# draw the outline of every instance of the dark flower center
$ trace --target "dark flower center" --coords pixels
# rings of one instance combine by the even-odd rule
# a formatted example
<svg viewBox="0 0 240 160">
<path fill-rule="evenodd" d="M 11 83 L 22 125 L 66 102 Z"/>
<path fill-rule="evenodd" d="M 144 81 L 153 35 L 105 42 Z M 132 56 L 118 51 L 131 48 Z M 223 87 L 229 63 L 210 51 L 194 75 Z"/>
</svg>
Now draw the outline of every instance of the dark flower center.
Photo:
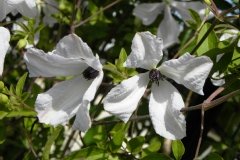
<svg viewBox="0 0 240 160">
<path fill-rule="evenodd" d="M 155 69 L 152 69 L 151 71 L 150 69 L 149 76 L 150 81 L 155 82 L 158 86 L 159 84 L 159 80 L 163 80 L 164 77 L 159 70 Z"/>
<path fill-rule="evenodd" d="M 99 75 L 99 71 L 98 71 L 91 67 L 89 67 L 82 72 L 84 73 L 82 73 L 84 78 L 88 80 L 94 79 Z"/>
</svg>

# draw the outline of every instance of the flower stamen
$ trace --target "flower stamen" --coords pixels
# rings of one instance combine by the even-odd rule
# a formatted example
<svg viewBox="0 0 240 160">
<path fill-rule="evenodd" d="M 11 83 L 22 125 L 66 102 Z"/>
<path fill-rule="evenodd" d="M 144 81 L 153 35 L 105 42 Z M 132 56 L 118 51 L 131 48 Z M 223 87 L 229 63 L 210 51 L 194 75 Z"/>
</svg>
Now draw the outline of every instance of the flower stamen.
<svg viewBox="0 0 240 160">
<path fill-rule="evenodd" d="M 163 80 L 164 77 L 159 70 L 155 69 L 152 69 L 151 71 L 150 69 L 149 76 L 150 81 L 155 82 L 159 87 L 159 80 Z"/>
<path fill-rule="evenodd" d="M 83 74 L 83 77 L 88 80 L 90 80 L 94 79 L 99 75 L 99 71 L 98 71 L 91 67 L 88 67 L 88 68 L 84 70 L 82 74 Z"/>
</svg>

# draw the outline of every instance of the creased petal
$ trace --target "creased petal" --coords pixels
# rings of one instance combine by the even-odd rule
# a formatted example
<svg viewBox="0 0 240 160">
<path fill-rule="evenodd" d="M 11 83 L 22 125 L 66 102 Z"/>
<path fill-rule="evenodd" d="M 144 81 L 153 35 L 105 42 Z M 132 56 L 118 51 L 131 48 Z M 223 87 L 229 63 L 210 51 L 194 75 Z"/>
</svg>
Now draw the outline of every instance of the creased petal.
<svg viewBox="0 0 240 160">
<path fill-rule="evenodd" d="M 133 39 L 131 49 L 133 50 L 132 51 L 128 57 L 124 65 L 127 67 L 132 68 L 136 68 L 138 67 L 150 70 L 151 69 L 156 67 L 156 66 L 162 58 L 163 55 L 162 50 L 163 46 L 162 45 L 162 39 L 158 38 L 154 35 L 147 31 L 148 32 L 142 32 L 136 33 Z"/>
<path fill-rule="evenodd" d="M 184 103 L 182 98 L 180 94 L 175 87 L 168 82 L 166 81 L 160 81 L 159 86 L 155 84 L 152 85 L 152 92 L 150 96 L 149 108 L 149 112 L 155 131 L 160 135 L 168 139 L 173 139 L 171 140 L 180 139 L 186 136 L 186 124 L 184 115 L 179 111 L 184 107 Z"/>
<path fill-rule="evenodd" d="M 86 44 L 88 43 L 83 42 L 81 38 L 74 34 L 70 34 L 61 39 L 57 45 L 56 49 L 53 53 L 60 55 L 67 58 L 80 58 L 84 60 L 88 65 L 97 70 L 101 70 L 102 68 L 102 66 L 99 60 L 98 56 L 95 57 L 92 52 L 92 51 L 88 45 Z"/>
<path fill-rule="evenodd" d="M 157 35 L 163 39 L 163 47 L 166 48 L 174 44 L 179 42 L 178 37 L 180 33 L 180 26 L 177 22 L 173 17 L 171 13 L 170 7 L 168 6 L 166 6 L 164 12 L 164 17 L 159 26 Z"/>
<path fill-rule="evenodd" d="M 36 16 L 38 12 L 37 10 L 36 1 L 34 0 L 24 0 L 22 3 L 14 5 L 14 8 L 18 10 L 23 16 L 30 17 L 32 18 Z"/>
<path fill-rule="evenodd" d="M 60 55 L 48 53 L 44 53 L 44 51 L 33 48 L 29 48 L 31 49 L 28 49 L 24 56 L 24 59 L 27 65 L 28 69 L 30 73 L 30 77 L 35 77 L 39 76 L 48 77 L 61 76 L 65 76 L 81 74 L 88 66 L 86 63 L 84 63 L 82 59 L 78 58 L 67 58 L 63 57 Z"/>
<path fill-rule="evenodd" d="M 0 2 L 0 21 L 1 21 L 7 17 L 5 16 L 13 10 L 13 7 L 8 5 L 7 2 L 6 2 L 2 0 Z"/>
<path fill-rule="evenodd" d="M 178 83 L 183 85 L 189 89 L 199 94 L 203 95 L 203 86 L 208 75 L 213 65 L 213 64 L 210 58 L 206 56 L 196 57 L 192 56 L 188 52 L 177 59 L 173 59 L 165 62 L 159 67 L 160 72 L 164 75 L 172 79 Z"/>
<path fill-rule="evenodd" d="M 205 12 L 205 8 L 206 8 L 204 4 L 200 2 L 183 2 L 173 1 L 171 4 L 180 14 L 184 21 L 191 19 L 191 17 L 188 10 L 191 9 L 195 11 L 201 16 L 203 17 L 203 16 Z"/>
<path fill-rule="evenodd" d="M 93 100 L 98 88 L 99 88 L 100 85 L 102 81 L 104 73 L 103 75 L 103 71 L 99 71 L 99 75 L 94 79 L 92 83 L 87 90 L 84 95 L 83 99 L 88 101 L 92 101 Z"/>
<path fill-rule="evenodd" d="M 82 105 L 79 108 L 77 112 L 76 117 L 73 124 L 72 128 L 75 130 L 79 130 L 83 132 L 85 132 L 89 129 L 91 125 L 91 121 L 88 108 L 90 107 L 90 102 L 88 101 L 83 101 Z"/>
<path fill-rule="evenodd" d="M 88 88 L 91 85 L 92 81 L 84 79 L 82 76 L 78 76 L 73 79 L 64 81 L 57 84 L 50 89 L 46 92 L 38 95 L 37 100 L 36 98 L 35 108 L 38 113 L 39 122 L 53 125 L 64 124 L 71 118 L 75 115 L 82 103 L 83 97 L 85 92 Z"/>
<path fill-rule="evenodd" d="M 143 73 L 132 77 L 126 80 L 122 81 L 122 83 L 113 88 L 107 95 L 103 101 L 104 105 L 104 109 L 112 114 L 116 115 L 117 116 L 125 122 L 127 122 L 135 109 L 137 108 L 138 103 L 145 91 L 147 87 L 149 81 L 148 78 L 148 71 L 147 73 Z"/>
<path fill-rule="evenodd" d="M 163 9 L 164 5 L 163 3 L 142 3 L 135 7 L 133 11 L 133 15 L 134 15 L 142 20 L 143 24 L 145 25 L 149 25 L 154 22 L 154 21 L 159 14 L 160 14 Z"/>
<path fill-rule="evenodd" d="M 0 75 L 2 75 L 3 70 L 4 66 L 4 62 L 7 51 L 10 46 L 9 44 L 10 38 L 10 33 L 6 28 L 2 27 L 0 27 L 0 36 L 1 34 L 0 41 Z"/>
</svg>

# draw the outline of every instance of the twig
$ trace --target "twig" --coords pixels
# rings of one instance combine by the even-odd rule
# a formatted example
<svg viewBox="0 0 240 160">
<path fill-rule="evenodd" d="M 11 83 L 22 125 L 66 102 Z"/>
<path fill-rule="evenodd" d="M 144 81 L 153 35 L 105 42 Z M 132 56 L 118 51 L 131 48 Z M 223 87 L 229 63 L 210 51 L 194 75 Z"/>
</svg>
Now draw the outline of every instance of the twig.
<svg viewBox="0 0 240 160">
<path fill-rule="evenodd" d="M 89 21 L 94 17 L 100 13 L 110 8 L 120 2 L 122 0 L 117 0 L 113 2 L 104 7 L 89 17 L 77 24 L 75 24 L 74 28 L 76 28 L 84 24 Z"/>
<path fill-rule="evenodd" d="M 190 103 L 190 102 L 193 92 L 191 91 L 190 90 L 185 101 L 185 107 L 188 107 Z"/>
<path fill-rule="evenodd" d="M 97 125 L 110 124 L 121 122 L 123 121 L 120 120 L 113 120 L 109 121 L 93 121 L 93 125 L 92 123 L 93 126 Z M 144 115 L 142 116 L 135 116 L 130 118 L 129 121 L 133 121 L 138 120 L 148 119 L 149 117 L 149 115 Z"/>
<path fill-rule="evenodd" d="M 240 94 L 240 89 L 237 90 L 232 92 L 228 94 L 217 99 L 207 103 L 204 107 L 205 107 L 204 110 L 208 110 L 224 102 L 230 98 L 236 96 L 234 95 Z M 200 104 L 186 108 L 181 109 L 180 111 L 182 112 L 186 112 L 196 110 L 201 109 L 203 103 L 201 104 Z M 215 92 L 214 94 L 216 94 Z"/>
<path fill-rule="evenodd" d="M 61 157 L 63 158 L 65 155 L 65 154 L 69 147 L 69 145 L 73 138 L 76 132 L 76 130 L 72 131 L 72 132 L 69 137 L 63 150 Z"/>
<path fill-rule="evenodd" d="M 73 5 L 73 11 L 72 15 L 71 20 L 70 32 L 73 33 L 75 32 L 75 27 L 76 29 L 75 25 L 74 25 L 77 12 L 80 6 L 81 0 L 75 0 L 75 5 Z"/>
<path fill-rule="evenodd" d="M 206 111 L 224 102 L 230 98 L 236 96 L 238 94 L 240 94 L 240 89 L 239 89 L 228 94 L 217 99 L 210 102 L 209 101 L 211 98 L 212 100 L 214 94 L 215 95 L 217 96 L 216 91 L 219 95 L 221 93 L 220 90 L 217 89 L 213 94 L 209 96 L 209 100 L 208 101 L 207 100 L 200 104 L 194 106 L 186 107 L 180 110 L 182 112 L 188 112 L 190 111 L 202 109 L 203 103 L 204 105 L 204 111 Z M 111 124 L 115 123 L 122 122 L 121 120 L 113 120 L 109 121 L 93 121 L 93 126 L 100 125 Z M 151 116 L 148 115 L 144 115 L 140 116 L 134 116 L 129 119 L 129 121 L 133 121 L 147 119 Z"/>
<path fill-rule="evenodd" d="M 205 109 L 204 111 L 205 106 L 205 102 L 204 101 L 201 107 L 201 125 L 200 134 L 198 142 L 197 147 L 195 154 L 195 158 L 194 158 L 195 160 L 198 156 L 201 144 L 203 135 L 204 125 L 204 121 Z"/>
</svg>

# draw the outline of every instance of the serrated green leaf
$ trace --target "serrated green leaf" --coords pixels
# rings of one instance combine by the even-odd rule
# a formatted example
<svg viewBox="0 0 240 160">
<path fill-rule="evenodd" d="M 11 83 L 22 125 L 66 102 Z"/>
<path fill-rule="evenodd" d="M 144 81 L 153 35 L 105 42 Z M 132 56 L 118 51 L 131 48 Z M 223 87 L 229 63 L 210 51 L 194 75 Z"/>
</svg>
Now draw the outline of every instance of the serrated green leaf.
<svg viewBox="0 0 240 160">
<path fill-rule="evenodd" d="M 221 156 L 216 153 L 211 153 L 203 160 L 224 160 Z"/>
<path fill-rule="evenodd" d="M 28 74 L 29 73 L 25 73 L 24 75 L 20 77 L 19 81 L 17 82 L 16 89 L 16 95 L 19 97 L 21 97 L 24 85 L 25 84 L 26 78 Z"/>
<path fill-rule="evenodd" d="M 172 148 L 173 154 L 176 160 L 180 160 L 183 155 L 185 151 L 185 149 L 183 143 L 182 144 L 181 140 L 176 140 L 172 142 Z"/>
<path fill-rule="evenodd" d="M 141 136 L 137 136 L 139 137 L 136 137 L 130 140 L 127 144 L 127 148 L 131 153 L 135 154 L 139 153 L 142 149 L 142 145 L 144 144 L 145 138 Z"/>
<path fill-rule="evenodd" d="M 158 153 L 153 153 L 141 159 L 142 160 L 173 160 L 171 158 L 164 154 Z"/>
<path fill-rule="evenodd" d="M 53 133 L 51 133 L 51 137 L 50 135 L 44 147 L 43 152 L 43 158 L 41 159 L 45 160 L 49 160 L 50 154 L 50 150 L 55 141 L 58 137 L 62 129 L 62 127 L 61 126 L 54 128 Z"/>
<path fill-rule="evenodd" d="M 218 41 L 217 36 L 216 36 L 214 31 L 211 31 L 204 41 L 201 45 L 197 50 L 197 55 L 199 56 L 203 54 L 209 50 L 215 48 L 217 48 L 217 43 Z M 199 43 L 199 42 L 204 36 L 208 30 L 211 26 L 211 24 L 209 23 L 205 23 L 200 31 L 198 36 L 197 39 L 197 43 Z"/>
</svg>

